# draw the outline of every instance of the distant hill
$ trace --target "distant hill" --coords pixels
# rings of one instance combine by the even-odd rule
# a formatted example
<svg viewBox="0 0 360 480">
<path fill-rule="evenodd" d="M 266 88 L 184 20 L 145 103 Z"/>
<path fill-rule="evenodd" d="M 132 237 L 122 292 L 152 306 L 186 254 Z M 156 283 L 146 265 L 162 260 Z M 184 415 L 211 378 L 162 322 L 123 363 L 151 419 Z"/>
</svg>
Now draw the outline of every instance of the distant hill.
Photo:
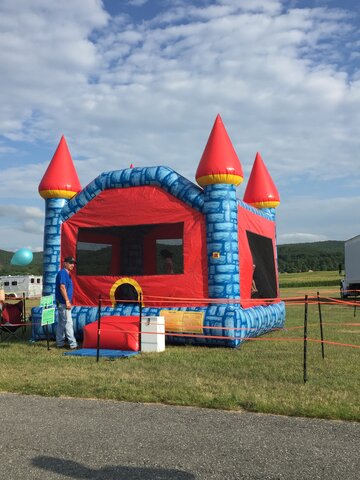
<svg viewBox="0 0 360 480">
<path fill-rule="evenodd" d="M 280 273 L 289 272 L 287 273 L 304 272 L 311 270 L 316 271 L 333 271 L 339 269 L 339 265 L 344 266 L 344 241 L 321 241 L 323 242 L 302 243 L 278 245 L 278 267 Z"/>
<path fill-rule="evenodd" d="M 344 241 L 324 241 L 322 242 L 302 243 L 278 245 L 278 265 L 280 273 L 289 272 L 287 273 L 304 272 L 311 270 L 316 271 L 333 271 L 339 269 L 339 264 L 344 265 Z M 0 275 L 32 274 L 37 275 L 42 274 L 42 252 L 38 252 L 34 253 L 34 259 L 32 263 L 26 267 L 17 267 L 9 264 L 14 252 L 0 250 Z"/>
<path fill-rule="evenodd" d="M 6 250 L 0 250 L 0 275 L 20 275 L 29 274 L 38 275 L 42 275 L 42 271 L 43 253 L 39 252 L 33 253 L 33 260 L 31 264 L 25 267 L 15 266 L 11 265 L 10 262 L 14 252 L 4 251 Z"/>
</svg>

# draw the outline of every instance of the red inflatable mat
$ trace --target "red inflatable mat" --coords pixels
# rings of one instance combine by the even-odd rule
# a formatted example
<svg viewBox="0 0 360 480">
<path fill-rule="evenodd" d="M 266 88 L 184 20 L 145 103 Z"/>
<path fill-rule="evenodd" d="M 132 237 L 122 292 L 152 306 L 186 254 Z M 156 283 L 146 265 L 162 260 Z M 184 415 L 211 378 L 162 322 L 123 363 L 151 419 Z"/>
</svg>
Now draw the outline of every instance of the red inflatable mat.
<svg viewBox="0 0 360 480">
<path fill-rule="evenodd" d="M 106 316 L 101 317 L 100 332 L 100 349 L 140 351 L 139 319 L 138 317 L 130 316 Z M 98 323 L 97 321 L 85 326 L 83 330 L 84 337 L 83 344 L 83 348 L 97 348 L 98 334 Z"/>
</svg>

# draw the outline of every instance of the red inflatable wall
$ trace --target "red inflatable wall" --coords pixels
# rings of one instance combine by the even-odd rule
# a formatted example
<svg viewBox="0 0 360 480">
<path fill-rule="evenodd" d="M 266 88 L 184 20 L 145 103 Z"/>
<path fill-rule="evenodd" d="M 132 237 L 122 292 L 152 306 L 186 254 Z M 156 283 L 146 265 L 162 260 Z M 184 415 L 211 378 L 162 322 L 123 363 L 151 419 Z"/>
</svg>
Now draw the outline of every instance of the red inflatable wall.
<svg viewBox="0 0 360 480">
<path fill-rule="evenodd" d="M 247 209 L 239 206 L 238 211 L 238 231 L 240 266 L 240 291 L 242 302 L 242 306 L 246 308 L 263 303 L 269 303 L 265 300 L 262 303 L 260 299 L 251 300 L 251 291 L 253 276 L 253 260 L 247 235 L 247 231 L 268 238 L 272 243 L 272 249 L 273 259 L 269 259 L 274 262 L 275 276 L 277 294 L 275 299 L 278 299 L 278 275 L 276 261 L 276 244 L 275 240 L 276 228 L 275 222 L 255 214 Z"/>
<path fill-rule="evenodd" d="M 80 229 L 101 227 L 173 224 L 183 223 L 183 274 L 163 275 L 145 274 L 140 276 L 132 275 L 131 278 L 136 281 L 142 290 L 144 298 L 149 306 L 163 305 L 162 296 L 184 299 L 183 305 L 191 304 L 190 298 L 208 298 L 208 276 L 207 267 L 205 222 L 202 214 L 158 187 L 152 186 L 142 186 L 107 190 L 103 191 L 62 225 L 61 250 L 61 256 L 76 255 L 76 246 Z M 115 282 L 122 276 L 112 275 L 78 275 L 76 266 L 73 273 L 74 291 L 73 305 L 86 305 L 93 306 L 97 305 L 99 293 L 105 299 L 109 299 L 111 289 Z M 151 248 L 151 237 L 143 249 L 146 256 L 146 248 Z M 113 261 L 116 262 L 121 253 L 119 249 L 114 255 Z M 152 271 L 153 267 L 150 261 L 145 264 L 148 271 Z"/>
</svg>

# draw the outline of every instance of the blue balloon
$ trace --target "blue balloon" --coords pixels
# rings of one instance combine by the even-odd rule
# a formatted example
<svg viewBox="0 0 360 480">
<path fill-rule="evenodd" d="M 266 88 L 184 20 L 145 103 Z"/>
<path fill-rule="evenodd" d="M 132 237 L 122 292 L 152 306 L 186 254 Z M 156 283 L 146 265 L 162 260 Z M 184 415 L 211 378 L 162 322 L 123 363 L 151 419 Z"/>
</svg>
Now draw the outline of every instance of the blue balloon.
<svg viewBox="0 0 360 480">
<path fill-rule="evenodd" d="M 30 264 L 32 262 L 33 258 L 33 254 L 30 249 L 22 248 L 18 250 L 17 250 L 13 256 L 11 260 L 11 264 L 13 265 L 20 266 L 26 266 Z"/>
</svg>

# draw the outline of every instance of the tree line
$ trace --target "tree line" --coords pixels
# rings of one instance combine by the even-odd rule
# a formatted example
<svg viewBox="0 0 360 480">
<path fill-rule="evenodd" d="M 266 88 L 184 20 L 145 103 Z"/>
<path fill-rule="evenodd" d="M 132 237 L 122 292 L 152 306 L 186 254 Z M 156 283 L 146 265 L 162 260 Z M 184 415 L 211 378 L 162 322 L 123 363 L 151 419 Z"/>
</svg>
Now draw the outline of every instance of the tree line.
<svg viewBox="0 0 360 480">
<path fill-rule="evenodd" d="M 280 245 L 278 247 L 278 268 L 280 273 L 288 273 L 305 272 L 310 270 L 315 271 L 334 271 L 344 267 L 344 241 L 324 241 L 322 242 L 303 243 Z"/>
<path fill-rule="evenodd" d="M 302 243 L 278 245 L 278 268 L 280 273 L 288 273 L 305 272 L 310 270 L 317 271 L 334 271 L 339 269 L 339 265 L 344 266 L 344 241 L 324 241 L 322 242 Z M 25 274 L 42 275 L 42 252 L 35 252 L 33 262 L 26 267 L 11 266 L 10 262 L 14 252 L 0 250 L 0 275 L 23 275 Z"/>
</svg>

